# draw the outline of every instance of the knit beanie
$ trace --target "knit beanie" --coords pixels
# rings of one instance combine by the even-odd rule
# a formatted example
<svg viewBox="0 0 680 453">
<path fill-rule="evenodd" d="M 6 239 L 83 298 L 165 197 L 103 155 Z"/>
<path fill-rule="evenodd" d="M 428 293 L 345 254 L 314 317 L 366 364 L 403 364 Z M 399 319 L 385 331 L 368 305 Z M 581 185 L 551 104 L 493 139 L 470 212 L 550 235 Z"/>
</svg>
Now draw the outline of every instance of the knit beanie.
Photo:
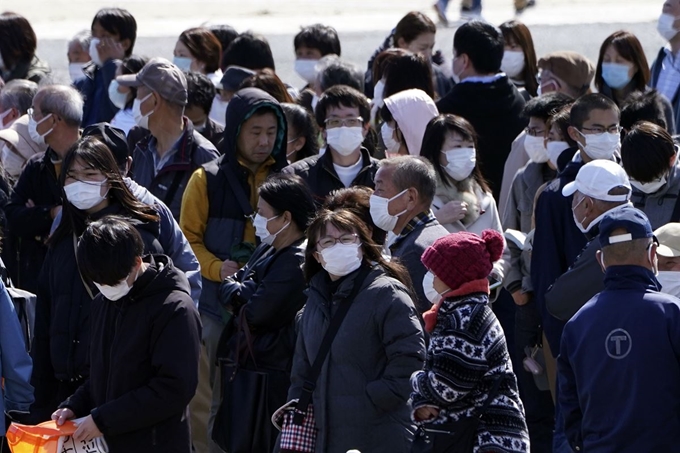
<svg viewBox="0 0 680 453">
<path fill-rule="evenodd" d="M 481 237 L 473 233 L 467 232 L 452 233 L 439 239 L 431 246 L 426 249 L 421 258 L 422 263 L 435 275 L 452 290 L 456 290 L 464 284 L 476 280 L 483 279 L 489 276 L 493 268 L 493 263 L 501 258 L 504 247 L 504 240 L 500 233 L 494 230 L 488 229 L 483 231 Z"/>
</svg>

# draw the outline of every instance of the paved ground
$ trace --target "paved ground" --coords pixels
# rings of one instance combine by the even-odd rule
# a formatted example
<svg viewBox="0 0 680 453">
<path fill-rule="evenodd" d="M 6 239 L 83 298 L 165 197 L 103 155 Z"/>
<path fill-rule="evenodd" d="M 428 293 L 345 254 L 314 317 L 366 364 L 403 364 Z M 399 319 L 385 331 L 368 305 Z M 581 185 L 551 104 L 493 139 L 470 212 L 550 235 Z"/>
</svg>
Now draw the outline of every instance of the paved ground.
<svg viewBox="0 0 680 453">
<path fill-rule="evenodd" d="M 10 9 L 26 16 L 34 26 L 39 37 L 39 54 L 52 65 L 58 78 L 66 79 L 66 39 L 78 31 L 88 28 L 95 12 L 101 7 L 113 4 L 129 9 L 138 20 L 139 37 L 135 51 L 141 55 L 171 57 L 176 37 L 184 29 L 206 23 L 228 23 L 240 31 L 253 30 L 266 35 L 273 50 L 279 75 L 286 81 L 296 85 L 303 83 L 292 70 L 293 58 L 292 40 L 300 25 L 321 22 L 335 26 L 340 33 L 344 57 L 362 66 L 398 20 L 409 10 L 421 10 L 435 18 L 431 0 L 219 0 L 120 0 L 113 2 L 93 0 L 14 1 Z M 550 51 L 564 49 L 576 50 L 595 60 L 601 43 L 606 36 L 619 29 L 628 29 L 639 37 L 651 62 L 663 42 L 656 32 L 655 24 L 663 2 L 659 0 L 538 0 L 537 7 L 529 10 L 520 17 L 531 29 L 539 56 Z M 515 16 L 511 0 L 484 0 L 484 18 L 497 25 Z M 450 59 L 455 25 L 451 28 L 440 28 L 437 37 L 437 47 Z M 458 0 L 451 0 L 449 15 L 452 20 L 457 18 Z"/>
</svg>

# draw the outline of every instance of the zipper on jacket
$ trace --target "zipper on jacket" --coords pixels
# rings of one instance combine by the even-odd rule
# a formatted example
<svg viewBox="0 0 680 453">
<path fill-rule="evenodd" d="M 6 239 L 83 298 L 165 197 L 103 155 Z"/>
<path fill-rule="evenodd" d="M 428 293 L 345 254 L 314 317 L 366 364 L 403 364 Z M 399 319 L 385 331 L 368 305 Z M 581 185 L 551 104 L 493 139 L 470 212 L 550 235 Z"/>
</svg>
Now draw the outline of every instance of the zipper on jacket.
<svg viewBox="0 0 680 453">
<path fill-rule="evenodd" d="M 116 321 L 114 327 L 114 331 L 109 353 L 109 359 L 107 377 L 105 396 L 107 400 L 109 397 L 109 387 L 111 382 L 113 365 L 112 367 L 113 356 L 115 349 L 116 342 L 118 338 L 118 333 L 120 326 L 122 322 L 123 312 L 123 304 L 120 304 L 120 309 L 116 316 Z M 114 308 L 115 308 L 117 304 L 114 304 Z"/>
</svg>

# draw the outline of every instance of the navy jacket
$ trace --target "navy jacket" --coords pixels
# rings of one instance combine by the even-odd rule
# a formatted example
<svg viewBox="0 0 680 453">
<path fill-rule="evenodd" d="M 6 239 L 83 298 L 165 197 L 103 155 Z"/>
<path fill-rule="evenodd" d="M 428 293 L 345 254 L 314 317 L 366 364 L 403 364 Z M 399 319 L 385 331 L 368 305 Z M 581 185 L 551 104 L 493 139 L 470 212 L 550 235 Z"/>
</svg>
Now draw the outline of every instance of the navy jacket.
<svg viewBox="0 0 680 453">
<path fill-rule="evenodd" d="M 76 89 L 83 95 L 84 100 L 82 127 L 86 127 L 93 124 L 103 122 L 110 122 L 119 109 L 113 105 L 108 95 L 108 88 L 110 83 L 114 79 L 119 60 L 111 59 L 106 62 L 100 67 L 92 63 L 84 67 L 83 71 L 85 76 L 74 83 Z"/>
<path fill-rule="evenodd" d="M 559 402 L 565 421 L 565 431 L 572 448 L 591 453 L 608 452 L 654 452 L 677 451 L 680 444 L 680 299 L 659 293 L 660 285 L 651 271 L 639 266 L 613 266 L 608 268 L 605 277 L 605 290 L 591 299 L 565 326 L 558 360 Z"/>
<path fill-rule="evenodd" d="M 665 49 L 661 48 L 656 58 L 651 67 L 651 78 L 649 85 L 653 88 L 657 87 L 658 82 L 662 67 L 663 62 L 666 57 Z M 680 88 L 670 100 L 672 106 L 674 117 L 674 125 L 669 125 L 669 131 L 674 130 L 675 132 L 680 131 Z"/>
<path fill-rule="evenodd" d="M 582 161 L 571 161 L 556 179 L 551 182 L 540 195 L 536 204 L 535 213 L 535 221 L 536 225 L 531 263 L 531 278 L 537 307 L 542 318 L 544 332 L 554 356 L 558 355 L 560 338 L 564 323 L 551 316 L 546 310 L 545 301 L 545 294 L 558 277 L 568 270 L 569 266 L 574 262 L 587 243 L 586 237 L 575 225 L 571 208 L 572 197 L 564 197 L 561 192 L 565 185 L 574 180 L 579 170 L 583 165 Z"/>
</svg>

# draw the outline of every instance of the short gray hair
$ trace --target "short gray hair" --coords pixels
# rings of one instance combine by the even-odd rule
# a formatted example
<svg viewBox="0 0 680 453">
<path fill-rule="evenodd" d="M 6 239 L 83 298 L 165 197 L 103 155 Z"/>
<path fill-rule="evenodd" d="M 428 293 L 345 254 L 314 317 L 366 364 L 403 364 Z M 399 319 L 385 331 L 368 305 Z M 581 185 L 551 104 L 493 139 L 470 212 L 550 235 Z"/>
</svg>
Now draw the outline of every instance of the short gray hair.
<svg viewBox="0 0 680 453">
<path fill-rule="evenodd" d="M 437 178 L 435 170 L 432 164 L 427 160 L 419 156 L 398 156 L 380 161 L 379 168 L 389 167 L 394 169 L 392 176 L 392 182 L 399 192 L 412 187 L 418 191 L 421 202 L 431 205 L 436 193 L 437 185 Z"/>
<path fill-rule="evenodd" d="M 82 96 L 75 88 L 65 85 L 55 85 L 42 86 L 36 95 L 40 95 L 39 104 L 41 112 L 45 115 L 51 113 L 59 116 L 70 126 L 79 127 L 82 121 L 84 100 Z"/>
<path fill-rule="evenodd" d="M 317 86 L 322 92 L 335 85 L 346 85 L 356 89 L 363 93 L 364 89 L 363 83 L 364 79 L 364 74 L 360 67 L 354 64 L 344 60 L 335 55 L 328 55 L 321 59 L 317 66 Z"/>
<path fill-rule="evenodd" d="M 28 80 L 16 79 L 7 83 L 0 91 L 0 106 L 2 111 L 5 111 L 11 108 L 18 110 L 20 115 L 26 114 L 28 109 L 31 107 L 33 99 L 38 90 L 38 85 L 34 82 Z"/>
<path fill-rule="evenodd" d="M 83 30 L 75 35 L 68 43 L 69 46 L 73 42 L 77 42 L 85 52 L 88 52 L 90 44 L 92 37 L 90 30 Z"/>
</svg>

